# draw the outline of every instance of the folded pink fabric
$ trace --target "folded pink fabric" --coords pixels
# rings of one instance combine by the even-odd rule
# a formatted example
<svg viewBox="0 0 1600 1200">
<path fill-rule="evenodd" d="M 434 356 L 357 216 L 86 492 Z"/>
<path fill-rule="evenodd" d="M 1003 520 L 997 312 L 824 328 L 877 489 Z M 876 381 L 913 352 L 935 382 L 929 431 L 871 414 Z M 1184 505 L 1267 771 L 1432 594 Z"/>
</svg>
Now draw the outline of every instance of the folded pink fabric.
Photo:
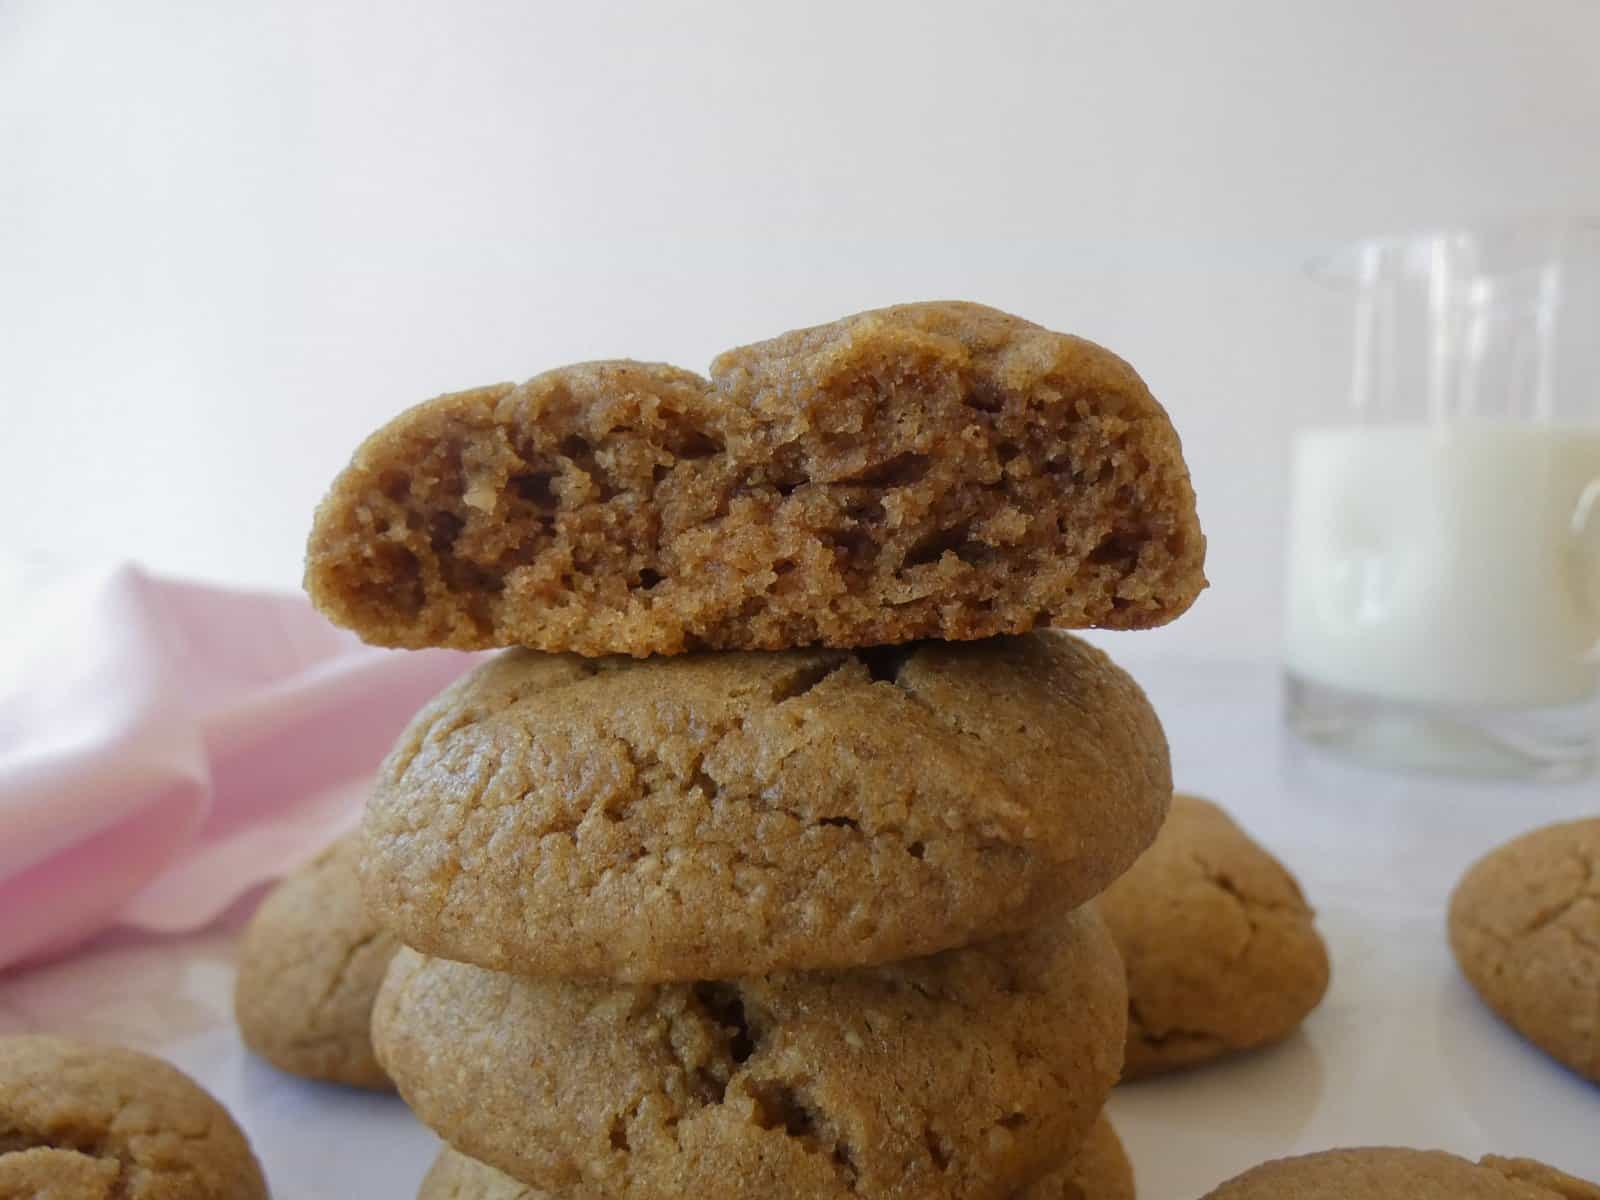
<svg viewBox="0 0 1600 1200">
<path fill-rule="evenodd" d="M 417 707 L 472 663 L 472 656 L 445 651 L 393 652 L 366 647 L 327 623 L 301 597 L 244 592 L 161 579 L 129 565 L 89 570 L 0 558 L 0 968 L 62 951 L 110 924 L 167 932 L 204 926 L 249 888 L 279 875 L 355 823 L 371 773 Z"/>
</svg>

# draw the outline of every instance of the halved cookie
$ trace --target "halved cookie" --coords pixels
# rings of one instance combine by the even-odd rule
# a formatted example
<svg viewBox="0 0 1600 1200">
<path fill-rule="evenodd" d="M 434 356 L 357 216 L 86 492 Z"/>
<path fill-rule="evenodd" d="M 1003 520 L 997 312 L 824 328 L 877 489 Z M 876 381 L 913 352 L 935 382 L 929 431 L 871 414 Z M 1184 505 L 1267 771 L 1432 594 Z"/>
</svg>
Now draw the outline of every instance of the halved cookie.
<svg viewBox="0 0 1600 1200">
<path fill-rule="evenodd" d="M 420 712 L 382 767 L 365 815 L 364 893 L 375 917 L 421 951 L 517 974 L 597 977 L 638 982 L 719 978 L 872 964 L 925 954 L 1026 927 L 1051 911 L 1086 901 L 1122 872 L 1156 834 L 1170 800 L 1170 767 L 1161 727 L 1138 686 L 1102 653 L 1069 635 L 1042 635 L 862 652 L 717 653 L 635 661 L 508 651 L 469 675 Z"/>
<path fill-rule="evenodd" d="M 1049 627 L 1147 628 L 1178 617 L 1203 588 L 1204 543 L 1178 438 L 1163 410 L 1128 364 L 1098 346 L 975 304 L 928 302 L 868 312 L 722 354 L 707 379 L 670 366 L 616 360 L 558 368 L 518 386 L 503 384 L 440 397 L 408 410 L 364 442 L 319 507 L 307 548 L 306 588 L 321 611 L 377 645 L 479 649 L 515 645 L 589 655 L 891 644 L 922 638 L 964 640 Z"/>
<path fill-rule="evenodd" d="M 849 1197 L 870 1195 L 1005 1200 L 1083 1143 L 1119 1071 L 1125 1011 L 1124 977 L 1108 934 L 1090 905 L 1015 936 L 931 957 L 852 971 L 792 974 L 729 982 L 637 986 L 519 978 L 402 950 L 394 960 L 374 1012 L 374 1037 L 380 1058 L 414 1113 L 457 1149 L 561 1200 L 768 1200 L 772 1196 Z"/>
</svg>

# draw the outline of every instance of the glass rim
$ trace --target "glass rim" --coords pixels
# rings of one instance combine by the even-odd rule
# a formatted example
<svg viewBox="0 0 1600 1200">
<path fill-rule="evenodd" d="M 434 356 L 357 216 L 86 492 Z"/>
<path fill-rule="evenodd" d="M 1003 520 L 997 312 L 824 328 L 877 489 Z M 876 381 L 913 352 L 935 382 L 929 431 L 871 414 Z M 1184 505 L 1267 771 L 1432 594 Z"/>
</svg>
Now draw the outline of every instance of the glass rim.
<svg viewBox="0 0 1600 1200">
<path fill-rule="evenodd" d="M 1359 259 L 1367 253 L 1416 249 L 1449 240 L 1474 241 L 1503 249 L 1522 243 L 1524 257 L 1519 267 L 1536 265 L 1542 256 L 1549 257 L 1554 242 L 1571 239 L 1591 253 L 1600 251 L 1600 212 L 1571 213 L 1534 215 L 1474 224 L 1443 225 L 1355 239 L 1319 253 L 1304 261 L 1304 273 L 1314 281 L 1337 290 L 1360 284 Z"/>
</svg>

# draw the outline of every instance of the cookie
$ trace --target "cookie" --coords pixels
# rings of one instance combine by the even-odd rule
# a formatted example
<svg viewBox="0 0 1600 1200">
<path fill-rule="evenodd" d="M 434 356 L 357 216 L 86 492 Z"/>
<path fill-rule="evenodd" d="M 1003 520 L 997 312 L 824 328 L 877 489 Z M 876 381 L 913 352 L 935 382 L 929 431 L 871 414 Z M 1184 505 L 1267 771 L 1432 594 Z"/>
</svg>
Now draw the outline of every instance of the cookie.
<svg viewBox="0 0 1600 1200">
<path fill-rule="evenodd" d="M 1600 817 L 1539 828 L 1496 849 L 1475 864 L 1459 882 L 1450 904 L 1448 926 L 1450 943 L 1462 972 L 1492 1010 L 1535 1045 L 1586 1079 L 1600 1081 Z"/>
<path fill-rule="evenodd" d="M 245 1045 L 279 1069 L 299 1076 L 373 1089 L 390 1088 L 370 1044 L 370 1017 L 373 1000 L 398 941 L 367 915 L 360 895 L 360 837 L 354 833 L 338 841 L 278 885 L 261 904 L 241 939 L 234 1001 L 236 1018 Z"/>
<path fill-rule="evenodd" d="M 1122 1144 L 1109 1119 L 1102 1114 L 1067 1165 L 1047 1175 L 1021 1192 L 1016 1200 L 1135 1200 L 1134 1171 Z"/>
<path fill-rule="evenodd" d="M 1101 1115 L 1070 1165 L 1058 1170 L 1019 1192 L 1015 1200 L 1134 1200 L 1132 1168 L 1108 1119 Z M 453 1150 L 448 1145 L 442 1148 L 419 1189 L 418 1200 L 547 1200 L 549 1194 L 519 1182 L 495 1168 Z"/>
<path fill-rule="evenodd" d="M 1295 879 L 1213 803 L 1179 794 L 1156 841 L 1098 902 L 1128 969 L 1129 1027 L 1124 1078 L 1139 1078 L 1278 1041 L 1292 1033 L 1324 996 L 1330 977 L 1327 951 Z"/>
<path fill-rule="evenodd" d="M 0 1200 L 119 1200 L 118 1181 L 121 1175 L 121 1166 L 116 1160 L 95 1157 L 75 1151 L 44 1148 L 34 1148 L 8 1153 L 0 1149 Z"/>
<path fill-rule="evenodd" d="M 1042 635 L 862 652 L 719 653 L 637 661 L 507 651 L 457 683 L 418 715 L 382 767 L 366 812 L 365 896 L 374 915 L 420 951 L 514 973 L 662 982 L 865 965 L 921 955 L 1028 926 L 1049 910 L 1082 903 L 1120 874 L 1155 835 L 1170 799 L 1170 768 L 1160 725 L 1136 684 L 1097 650 L 1067 635 Z"/>
<path fill-rule="evenodd" d="M 1210 1191 L 1203 1200 L 1357 1200 L 1386 1197 L 1396 1200 L 1600 1200 L 1600 1188 L 1531 1160 L 1487 1156 L 1477 1164 L 1444 1152 L 1380 1147 L 1333 1150 L 1264 1163 Z"/>
<path fill-rule="evenodd" d="M 736 982 L 646 985 L 524 979 L 400 950 L 384 982 L 373 1016 L 378 1055 L 414 1113 L 459 1150 L 561 1200 L 763 1200 L 780 1194 L 813 1198 L 889 1195 L 1005 1200 L 1083 1142 L 1119 1072 L 1125 1011 L 1124 981 L 1113 943 L 1092 907 L 1062 914 L 1020 935 L 923 959 L 845 972 L 779 975 Z"/>
<path fill-rule="evenodd" d="M 129 1050 L 41 1036 L 0 1037 L 0 1197 L 57 1197 L 68 1200 L 263 1200 L 269 1193 L 247 1140 L 226 1111 L 191 1079 L 161 1060 Z"/>
<path fill-rule="evenodd" d="M 368 438 L 319 506 L 307 547 L 306 589 L 322 612 L 376 645 L 476 649 L 517 645 L 591 655 L 890 644 L 925 638 L 965 640 L 1051 627 L 1145 628 L 1175 619 L 1203 589 L 1204 544 L 1179 440 L 1164 411 L 1129 365 L 1098 346 L 975 304 L 927 302 L 864 313 L 721 354 L 707 379 L 671 366 L 619 360 L 554 369 L 519 386 L 502 384 L 440 397 L 411 409 Z"/>
</svg>

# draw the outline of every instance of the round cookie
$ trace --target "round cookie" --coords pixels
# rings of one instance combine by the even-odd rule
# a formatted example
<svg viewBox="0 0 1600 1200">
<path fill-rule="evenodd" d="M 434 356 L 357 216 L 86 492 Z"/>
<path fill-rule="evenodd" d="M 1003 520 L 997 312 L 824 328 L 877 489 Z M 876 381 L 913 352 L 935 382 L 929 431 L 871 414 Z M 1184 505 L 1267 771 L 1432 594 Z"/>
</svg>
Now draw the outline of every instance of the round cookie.
<svg viewBox="0 0 1600 1200">
<path fill-rule="evenodd" d="M 0 1037 L 0 1196 L 56 1196 L 76 1200 L 265 1200 L 268 1194 L 260 1169 L 242 1132 L 223 1108 L 188 1077 L 161 1060 L 126 1049 L 85 1044 L 46 1036 Z"/>
<path fill-rule="evenodd" d="M 360 835 L 351 833 L 282 881 L 263 901 L 242 937 L 234 999 L 236 1019 L 246 1046 L 279 1069 L 303 1077 L 380 1090 L 391 1088 L 371 1049 L 370 1020 L 373 1001 L 398 941 L 369 917 L 362 902 L 359 877 Z"/>
<path fill-rule="evenodd" d="M 1281 1040 L 1294 1031 L 1325 994 L 1330 974 L 1328 954 L 1296 881 L 1272 856 L 1245 834 L 1222 809 L 1204 799 L 1175 795 L 1168 819 L 1152 846 L 1097 902 L 1124 960 L 1128 975 L 1129 1023 L 1124 1078 L 1133 1080 Z"/>
<path fill-rule="evenodd" d="M 686 981 L 893 962 L 1017 930 L 1099 893 L 1153 839 L 1170 801 L 1170 767 L 1162 729 L 1139 687 L 1098 650 L 1068 635 L 1041 634 L 963 644 L 926 643 L 889 650 L 694 655 L 641 661 L 506 651 L 461 680 L 419 713 L 384 763 L 366 812 L 363 881 L 369 908 L 406 943 L 424 952 L 505 972 L 637 982 Z"/>
<path fill-rule="evenodd" d="M 1448 921 L 1449 941 L 1462 972 L 1492 1010 L 1535 1045 L 1588 1080 L 1600 1081 L 1600 924 L 1600 817 L 1538 828 L 1490 852 L 1465 874 L 1452 896 Z"/>
<path fill-rule="evenodd" d="M 1047 1175 L 1021 1192 L 1015 1200 L 1136 1200 L 1133 1168 L 1109 1118 L 1102 1114 L 1067 1165 Z"/>
<path fill-rule="evenodd" d="M 472 649 L 513 646 L 596 655 L 888 645 L 923 638 L 966 640 L 1052 627 L 1144 628 L 1177 618 L 1203 589 L 1204 541 L 1179 440 L 1163 410 L 1128 364 L 1098 346 L 975 304 L 936 302 L 881 309 L 723 353 L 706 378 L 665 364 L 607 360 L 557 368 L 518 386 L 499 384 L 435 398 L 403 413 L 364 442 L 319 507 L 307 546 L 305 588 L 324 614 L 378 645 Z"/>
<path fill-rule="evenodd" d="M 1108 1119 L 1102 1114 L 1069 1165 L 1055 1171 L 1017 1193 L 1016 1200 L 1135 1200 L 1132 1170 L 1120 1142 Z M 417 1200 L 547 1200 L 548 1193 L 521 1183 L 493 1167 L 462 1154 L 446 1145 L 442 1148 L 420 1187 Z"/>
<path fill-rule="evenodd" d="M 1396 1200 L 1600 1200 L 1600 1189 L 1533 1160 L 1488 1156 L 1476 1164 L 1448 1153 L 1399 1148 L 1377 1147 L 1333 1150 L 1267 1162 L 1215 1188 L 1202 1200 L 1359 1200 L 1389 1198 Z"/>
<path fill-rule="evenodd" d="M 519 978 L 400 950 L 374 1010 L 374 1038 L 380 1058 L 413 1112 L 457 1149 L 561 1200 L 764 1200 L 772 1196 L 906 1195 L 1004 1200 L 1082 1143 L 1119 1071 L 1125 1012 L 1124 981 L 1111 939 L 1091 907 L 1060 915 L 1029 932 L 928 958 L 846 972 L 794 974 L 719 983 L 632 985 Z"/>
<path fill-rule="evenodd" d="M 0 1149 L 0 1200 L 118 1200 L 118 1181 L 121 1175 L 121 1164 L 114 1160 L 95 1157 L 76 1151 L 45 1148 L 34 1148 L 8 1153 Z"/>
</svg>

